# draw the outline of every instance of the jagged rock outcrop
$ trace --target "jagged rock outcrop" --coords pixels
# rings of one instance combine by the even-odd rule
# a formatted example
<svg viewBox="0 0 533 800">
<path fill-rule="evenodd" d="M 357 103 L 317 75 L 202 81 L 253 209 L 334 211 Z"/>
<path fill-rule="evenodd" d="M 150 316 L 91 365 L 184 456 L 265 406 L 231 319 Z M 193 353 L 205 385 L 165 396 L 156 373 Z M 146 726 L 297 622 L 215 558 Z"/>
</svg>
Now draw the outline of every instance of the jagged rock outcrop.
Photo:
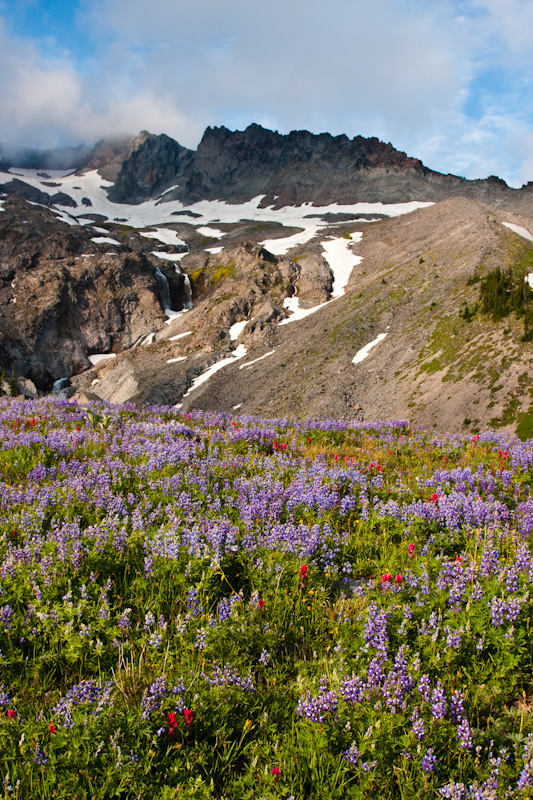
<svg viewBox="0 0 533 800">
<path fill-rule="evenodd" d="M 142 131 L 133 141 L 128 155 L 122 166 L 114 184 L 109 191 L 109 197 L 113 202 L 124 203 L 137 203 L 158 195 L 178 180 L 188 169 L 194 156 L 194 152 L 183 147 L 174 140 L 163 134 L 158 136 Z"/>
<path fill-rule="evenodd" d="M 520 190 L 509 188 L 504 181 L 493 176 L 482 180 L 469 180 L 453 175 L 443 175 L 427 168 L 418 160 L 375 138 L 336 136 L 297 131 L 282 135 L 253 124 L 243 131 L 230 131 L 223 127 L 207 128 L 196 151 L 187 150 L 165 135 L 157 136 L 144 132 L 134 141 L 130 155 L 124 162 L 109 195 L 117 203 L 138 203 L 150 197 L 156 197 L 172 187 L 164 196 L 163 202 L 174 200 L 191 203 L 205 199 L 241 203 L 263 194 L 262 206 L 280 207 L 308 202 L 319 205 L 373 202 L 440 201 L 449 197 L 462 196 L 509 211 L 533 216 L 533 186 L 527 185 Z"/>
<path fill-rule="evenodd" d="M 89 367 L 88 354 L 119 352 L 132 346 L 139 337 L 161 327 L 165 322 L 153 263 L 142 251 L 135 252 L 127 246 L 118 247 L 96 243 L 90 240 L 94 233 L 84 228 L 69 226 L 44 209 L 30 205 L 20 198 L 12 196 L 5 203 L 0 218 L 0 365 L 32 380 L 39 389 L 49 389 L 56 379 L 72 375 Z"/>
<path fill-rule="evenodd" d="M 77 204 L 70 196 L 63 192 L 58 192 L 52 195 L 16 178 L 6 183 L 0 185 L 0 193 L 8 196 L 15 195 L 31 202 L 47 206 L 56 205 L 76 208 Z"/>
</svg>

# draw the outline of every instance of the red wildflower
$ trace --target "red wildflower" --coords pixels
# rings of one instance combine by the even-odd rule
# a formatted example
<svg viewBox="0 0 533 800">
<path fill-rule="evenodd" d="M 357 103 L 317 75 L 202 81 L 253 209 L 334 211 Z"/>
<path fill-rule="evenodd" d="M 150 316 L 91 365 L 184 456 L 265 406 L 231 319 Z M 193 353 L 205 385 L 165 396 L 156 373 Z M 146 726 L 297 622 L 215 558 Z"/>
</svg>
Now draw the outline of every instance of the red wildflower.
<svg viewBox="0 0 533 800">
<path fill-rule="evenodd" d="M 55 724 L 51 723 L 48 727 L 48 731 L 51 735 L 55 734 L 56 730 L 56 728 Z"/>
<path fill-rule="evenodd" d="M 167 712 L 167 730 L 169 735 L 173 735 L 177 724 L 176 716 L 175 712 Z"/>
<path fill-rule="evenodd" d="M 307 574 L 308 568 L 305 564 L 300 567 L 300 576 L 303 578 L 305 578 Z"/>
<path fill-rule="evenodd" d="M 409 558 L 413 558 L 415 550 L 415 546 L 414 543 L 410 543 L 408 546 L 408 556 Z"/>
<path fill-rule="evenodd" d="M 6 713 L 6 717 L 7 719 L 11 719 L 15 718 L 16 714 L 15 710 L 13 709 L 9 709 Z"/>
<path fill-rule="evenodd" d="M 264 605 L 264 601 L 263 599 L 259 599 L 258 602 L 258 607 L 259 609 L 263 609 Z"/>
<path fill-rule="evenodd" d="M 438 499 L 438 495 L 437 493 L 433 493 L 431 497 L 431 502 L 436 503 L 437 503 Z"/>
<path fill-rule="evenodd" d="M 382 575 L 381 582 L 383 584 L 392 581 L 392 575 L 387 573 L 386 573 Z"/>
<path fill-rule="evenodd" d="M 192 710 L 186 708 L 185 707 L 184 712 L 185 723 L 189 726 L 192 724 L 193 720 L 193 714 Z"/>
<path fill-rule="evenodd" d="M 274 778 L 275 782 L 277 782 L 281 774 L 281 772 L 280 768 L 276 767 L 273 767 L 271 771 L 271 773 Z"/>
<path fill-rule="evenodd" d="M 398 586 L 399 585 L 403 582 L 403 578 L 401 574 L 397 574 L 395 577 L 395 582 Z"/>
</svg>

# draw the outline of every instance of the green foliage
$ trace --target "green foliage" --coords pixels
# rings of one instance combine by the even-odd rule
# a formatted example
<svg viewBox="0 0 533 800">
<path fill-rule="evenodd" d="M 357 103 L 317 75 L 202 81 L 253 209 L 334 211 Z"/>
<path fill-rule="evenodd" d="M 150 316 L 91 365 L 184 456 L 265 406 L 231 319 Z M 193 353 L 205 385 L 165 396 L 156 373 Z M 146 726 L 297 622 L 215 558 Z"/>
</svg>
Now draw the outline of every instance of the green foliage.
<svg viewBox="0 0 533 800">
<path fill-rule="evenodd" d="M 463 307 L 459 313 L 459 316 L 467 322 L 471 322 L 475 316 L 477 312 L 478 308 L 477 302 L 473 307 L 469 307 L 467 302 L 465 300 L 464 309 Z"/>
<path fill-rule="evenodd" d="M 9 395 L 12 397 L 17 397 L 19 393 L 17 380 L 14 369 L 13 367 L 12 369 L 8 383 L 9 385 Z"/>
<path fill-rule="evenodd" d="M 200 800 L 362 800 L 436 800 L 455 782 L 469 786 L 470 797 L 522 798 L 515 790 L 533 727 L 533 713 L 528 698 L 533 670 L 533 633 L 530 623 L 529 447 L 505 446 L 503 437 L 442 436 L 399 422 L 384 425 L 241 419 L 199 412 L 182 417 L 172 408 L 143 410 L 99 404 L 86 408 L 52 399 L 18 402 L 2 399 L 0 477 L 3 507 L 0 529 L 1 598 L 0 603 L 0 775 L 5 797 L 81 800 L 196 798 Z M 462 745 L 454 702 L 469 721 L 472 745 Z M 474 794 L 475 782 L 487 782 L 499 757 L 498 788 Z M 440 683 L 446 696 L 445 713 L 437 716 L 431 693 Z M 356 678 L 365 684 L 359 697 L 344 690 Z M 423 765 L 429 751 L 435 752 L 434 770 Z M 413 727 L 422 718 L 424 733 Z"/>
<path fill-rule="evenodd" d="M 480 293 L 481 309 L 483 313 L 490 314 L 495 322 L 503 319 L 513 312 L 519 318 L 524 317 L 524 332 L 523 341 L 531 341 L 533 337 L 533 293 L 526 279 L 526 274 L 521 271 L 514 271 L 509 268 L 506 272 L 497 267 L 481 280 Z"/>
</svg>

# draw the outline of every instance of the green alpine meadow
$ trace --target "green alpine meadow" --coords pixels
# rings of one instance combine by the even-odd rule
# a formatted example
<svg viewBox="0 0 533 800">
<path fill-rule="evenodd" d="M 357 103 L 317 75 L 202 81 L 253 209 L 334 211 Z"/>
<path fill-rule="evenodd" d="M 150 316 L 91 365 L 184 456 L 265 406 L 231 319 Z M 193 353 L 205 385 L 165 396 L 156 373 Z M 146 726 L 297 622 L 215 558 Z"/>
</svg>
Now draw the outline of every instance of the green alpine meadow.
<svg viewBox="0 0 533 800">
<path fill-rule="evenodd" d="M 253 418 L 203 412 L 184 414 L 173 408 L 77 403 L 45 396 L 35 401 L 1 398 L 0 639 L 0 776 L 2 797 L 83 800 L 118 798 L 215 798 L 219 800 L 337 798 L 492 800 L 529 797 L 533 780 L 532 614 L 533 444 L 499 432 L 465 436 L 431 433 L 402 420 L 383 423 Z"/>
</svg>

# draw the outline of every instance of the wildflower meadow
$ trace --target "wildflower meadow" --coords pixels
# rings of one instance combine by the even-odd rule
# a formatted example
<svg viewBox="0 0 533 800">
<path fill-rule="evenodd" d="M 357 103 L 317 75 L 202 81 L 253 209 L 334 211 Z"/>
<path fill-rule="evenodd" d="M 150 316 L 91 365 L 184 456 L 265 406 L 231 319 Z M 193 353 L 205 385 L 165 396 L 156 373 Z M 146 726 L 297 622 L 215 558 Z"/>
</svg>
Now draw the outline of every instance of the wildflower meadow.
<svg viewBox="0 0 533 800">
<path fill-rule="evenodd" d="M 272 420 L 199 412 L 183 415 L 174 408 L 88 405 L 47 397 L 32 401 L 0 399 L 0 797 L 86 800 L 116 798 L 325 799 L 371 798 L 481 800 L 528 798 L 533 790 L 533 555 L 530 542 L 533 531 L 533 444 L 498 432 L 469 436 L 434 434 L 400 420 L 384 423 Z"/>
</svg>

